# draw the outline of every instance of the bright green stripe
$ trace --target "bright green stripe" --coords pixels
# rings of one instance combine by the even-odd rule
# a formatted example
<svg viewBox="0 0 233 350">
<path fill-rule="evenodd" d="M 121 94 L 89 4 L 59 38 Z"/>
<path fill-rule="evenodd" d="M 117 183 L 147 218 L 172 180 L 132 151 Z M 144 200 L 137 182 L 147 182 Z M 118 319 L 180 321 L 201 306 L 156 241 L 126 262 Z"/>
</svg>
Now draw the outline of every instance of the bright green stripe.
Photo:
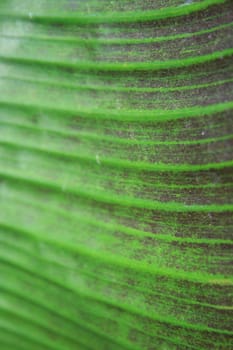
<svg viewBox="0 0 233 350">
<path fill-rule="evenodd" d="M 127 169 L 132 169 L 136 171 L 150 171 L 177 172 L 181 172 L 188 171 L 186 172 L 207 170 L 216 169 L 222 169 L 233 166 L 233 161 L 229 161 L 218 163 L 202 164 L 198 165 L 186 164 L 173 164 L 157 163 L 133 162 L 129 161 L 110 158 L 105 157 L 101 159 L 101 164 L 115 168 Z M 39 147 L 25 146 L 22 142 L 22 144 L 0 140 L 0 145 L 19 150 L 23 149 L 53 156 L 58 156 L 64 158 L 64 159 L 77 160 L 84 162 L 91 163 L 96 162 L 95 156 L 94 158 L 87 157 L 81 157 L 78 155 L 70 154 L 52 150 L 48 150 L 47 148 Z"/>
<path fill-rule="evenodd" d="M 100 109 L 96 108 L 92 110 L 88 109 L 69 109 L 69 110 L 60 108 L 44 106 L 42 104 L 38 105 L 27 103 L 16 103 L 15 104 L 13 100 L 9 101 L 0 101 L 0 106 L 17 108 L 29 110 L 36 112 L 43 110 L 44 111 L 57 113 L 57 116 L 61 117 L 68 114 L 69 116 L 79 114 L 80 117 L 92 119 L 107 120 L 113 120 L 125 122 L 133 121 L 135 123 L 144 123 L 152 121 L 155 122 L 166 122 L 171 120 L 175 120 L 193 118 L 198 118 L 228 111 L 233 109 L 233 101 L 211 105 L 205 106 L 192 107 L 165 111 L 160 109 L 150 110 L 126 110 L 122 111 L 108 110 L 104 110 L 100 111 Z"/>
<path fill-rule="evenodd" d="M 168 340 L 172 341 L 173 340 L 168 338 Z M 124 323 L 127 325 L 127 323 L 125 321 Z M 95 316 L 96 316 L 96 315 L 95 314 Z M 128 325 L 129 327 L 129 324 Z M 160 337 L 159 336 L 159 338 L 160 338 Z M 161 338 L 162 338 L 162 337 L 161 336 Z"/>
<path fill-rule="evenodd" d="M 150 237 L 156 240 L 168 242 L 180 242 L 181 244 L 186 243 L 194 244 L 199 245 L 205 244 L 212 245 L 233 245 L 233 242 L 230 240 L 209 238 L 211 239 L 201 238 L 177 237 L 167 234 L 160 234 L 156 233 L 156 235 L 153 233 L 136 229 L 115 223 L 113 224 L 97 220 L 93 220 L 87 216 L 85 217 L 78 217 L 79 222 L 83 222 L 92 226 L 102 228 L 110 231 L 116 230 L 127 234 L 132 236 L 139 237 Z M 53 183 L 55 182 L 46 182 L 41 179 L 35 179 L 31 177 L 24 177 L 20 174 L 11 173 L 8 171 L 1 171 L 0 176 L 2 178 L 10 180 L 15 182 L 22 181 L 26 185 L 28 184 L 36 186 L 43 186 L 43 188 L 55 191 L 59 193 L 62 193 L 61 187 Z M 80 194 L 74 189 L 68 187 L 66 193 L 71 195 L 73 194 L 78 196 Z M 64 210 L 58 209 L 62 214 L 74 219 L 76 217 L 69 213 L 67 213 Z"/>
<path fill-rule="evenodd" d="M 216 212 L 233 211 L 233 205 L 229 204 L 215 205 L 183 205 L 182 203 L 172 202 L 164 202 L 152 201 L 148 199 L 141 199 L 133 197 L 132 198 L 119 195 L 117 197 L 113 197 L 105 193 L 97 192 L 94 195 L 93 192 L 85 191 L 80 190 L 75 190 L 76 194 L 82 198 L 91 199 L 96 201 L 100 203 L 104 203 L 121 205 L 125 207 L 143 208 L 151 210 L 167 211 L 180 212 Z M 41 148 L 33 147 L 26 147 L 22 146 L 25 149 L 39 151 L 48 153 L 47 148 L 45 151 Z M 20 149 L 21 145 L 15 143 L 1 142 L 0 140 L 0 144 L 7 145 L 13 145 L 16 149 Z M 49 151 L 50 154 L 59 155 L 65 157 L 68 155 L 54 151 Z M 233 161 L 225 163 L 218 163 L 223 167 L 227 165 L 232 165 Z M 183 168 L 183 165 L 180 165 L 180 168 Z M 72 159 L 80 159 L 75 157 Z M 146 169 L 142 167 L 142 171 Z M 102 161 L 103 165 L 106 162 Z M 189 166 L 189 171 L 191 170 Z M 170 170 L 170 167 L 167 168 Z M 120 161 L 118 164 L 120 165 Z M 135 163 L 138 165 L 139 163 Z"/>
<path fill-rule="evenodd" d="M 203 189 L 208 189 L 206 188 L 215 189 L 227 188 L 231 189 L 233 185 L 232 183 L 223 183 L 225 184 L 219 183 L 212 183 L 197 185 L 199 184 L 187 184 L 183 185 L 172 183 L 173 184 L 161 183 L 155 182 L 153 187 L 155 189 Z M 137 179 L 136 182 L 138 185 L 143 186 L 147 183 L 141 179 Z M 103 174 L 102 179 L 108 181 L 109 177 L 110 176 L 104 176 Z M 8 155 L 7 160 L 15 161 L 15 158 L 11 159 Z M 2 161 L 4 162 L 7 158 L 1 157 Z M 7 176 L 11 176 L 8 168 Z M 35 150 L 37 154 L 38 150 L 33 149 L 33 153 Z M 69 172 L 70 174 L 74 175 L 74 172 Z M 72 186 L 68 186 L 72 191 Z M 6 169 L 4 169 L 4 173 L 6 174 Z M 83 163 L 83 159 L 79 160 Z M 7 144 L 7 146 L 11 147 L 12 146 Z M 91 164 L 91 162 L 89 162 L 89 167 Z M 19 173 L 19 175 L 17 176 L 19 176 L 23 175 Z M 88 161 L 86 165 L 87 167 L 88 165 Z M 59 186 L 60 189 L 63 186 Z M 0 175 L 3 176 L 3 173 Z M 68 187 L 67 190 L 69 191 Z M 13 170 L 16 171 L 16 170 L 17 169 Z"/>
<path fill-rule="evenodd" d="M 80 198 L 92 200 L 101 203 L 112 205 L 119 205 L 125 207 L 139 208 L 151 210 L 170 212 L 207 212 L 218 213 L 222 212 L 233 211 L 233 204 L 223 204 L 219 205 L 215 204 L 203 205 L 199 205 L 195 204 L 191 205 L 185 205 L 181 203 L 177 202 L 163 202 L 153 201 L 148 199 L 132 198 L 119 195 L 116 198 L 111 195 L 107 194 L 103 192 L 98 193 L 97 191 L 96 193 L 85 191 L 80 191 L 76 190 L 76 193 Z"/>
<path fill-rule="evenodd" d="M 58 316 L 63 317 L 66 321 L 70 322 L 76 326 L 80 326 L 85 329 L 89 329 L 88 324 L 83 323 L 78 319 L 72 317 L 71 318 L 69 314 L 67 315 L 60 313 L 64 310 L 56 309 L 54 310 L 49 302 L 46 302 L 46 299 L 41 299 L 40 301 L 36 301 L 29 293 L 27 294 L 21 293 L 21 289 L 17 290 L 14 288 L 8 285 L 3 288 L 1 286 L 0 290 L 9 290 L 9 292 L 20 296 L 23 298 L 27 298 L 30 302 L 48 310 Z M 209 309 L 214 309 L 222 311 L 231 311 L 233 308 L 232 306 L 227 306 L 212 304 L 203 303 L 198 301 L 194 301 L 190 299 L 176 297 L 172 295 L 165 294 L 164 292 L 157 292 L 156 290 L 152 292 L 154 296 L 164 297 L 164 300 L 168 300 L 172 299 L 176 302 L 183 302 L 189 305 L 198 306 L 203 306 Z M 119 284 L 128 288 L 137 288 L 135 289 L 141 291 L 144 293 L 151 293 L 152 290 L 136 286 L 134 287 L 120 281 Z M 32 238 L 36 243 L 36 237 L 27 234 L 23 232 L 16 229 L 15 231 L 21 235 L 22 233 L 26 237 L 31 240 Z M 107 334 L 103 333 L 100 335 L 107 338 Z M 42 243 L 48 243 L 47 241 L 42 239 Z M 89 328 L 95 335 L 96 331 Z M 17 273 L 15 273 L 15 277 L 17 278 Z M 84 274 L 87 272 L 83 271 L 82 273 Z M 0 266 L 2 265 L 0 261 Z M 108 281 L 111 282 L 111 280 Z"/>
<path fill-rule="evenodd" d="M 225 184 L 219 183 L 211 183 L 198 185 L 198 184 L 183 185 L 171 184 L 157 184 L 156 182 L 155 187 L 155 188 L 174 189 L 203 189 L 207 188 L 214 189 L 216 188 L 217 189 L 225 188 L 226 187 L 230 189 L 233 188 L 233 184 L 231 183 L 223 183 Z"/>
<path fill-rule="evenodd" d="M 64 295 L 65 290 L 66 291 L 62 285 L 62 287 L 58 285 L 56 285 L 56 289 L 58 286 L 61 290 L 60 292 Z M 88 309 L 88 304 L 92 305 L 91 304 L 91 300 L 89 297 L 89 303 L 87 298 L 85 298 L 85 302 L 87 302 L 87 307 Z M 51 283 L 49 280 L 48 283 L 49 290 L 51 289 L 50 286 L 51 288 Z M 89 312 L 92 311 L 90 312 L 94 311 L 91 305 L 91 309 L 89 306 Z M 18 273 L 20 273 L 21 267 L 18 267 L 17 272 Z M 34 282 L 35 284 L 35 276 L 33 275 Z M 99 313 L 103 313 L 100 311 L 103 311 L 99 309 Z M 122 318 L 122 322 L 124 322 L 124 318 Z M 106 302 L 108 301 L 106 299 L 105 305 L 106 303 L 106 307 L 107 306 Z M 46 284 L 47 281 L 48 280 L 44 280 Z M 79 300 L 81 298 L 80 294 L 79 296 Z M 74 296 L 74 299 L 76 299 L 78 298 Z M 37 282 L 36 287 L 38 284 Z M 48 289 L 46 288 L 45 288 L 46 290 Z M 61 311 L 63 311 L 62 309 Z M 66 311 L 65 309 L 64 311 Z M 11 264 L 12 266 L 12 263 Z M 16 275 L 17 277 L 17 274 Z M 19 287 L 20 289 L 20 286 Z M 21 289 L 20 290 L 21 292 Z M 81 300 L 82 302 L 82 299 Z M 50 308 L 50 305 L 49 306 Z M 60 310 L 59 311 L 60 313 Z M 144 333 L 144 330 L 143 331 Z"/>
<path fill-rule="evenodd" d="M 233 55 L 233 49 L 226 49 L 221 51 L 216 51 L 210 54 L 180 59 L 173 59 L 165 61 L 141 62 L 124 62 L 120 63 L 118 62 L 114 63 L 85 61 L 79 61 L 75 63 L 67 61 L 53 61 L 43 60 L 35 58 L 13 57 L 2 54 L 0 56 L 1 59 L 9 62 L 24 63 L 30 64 L 31 63 L 46 66 L 69 68 L 73 68 L 82 71 L 99 71 L 108 72 L 108 71 L 117 72 L 147 71 L 165 70 L 188 67 L 195 65 L 205 64 L 205 63 L 231 56 Z"/>
<path fill-rule="evenodd" d="M 77 136 L 77 131 L 67 130 L 69 131 L 64 130 L 60 130 L 49 128 L 40 127 L 23 123 L 20 123 L 0 120 L 0 126 L 9 126 L 20 130 L 21 129 L 35 132 L 40 134 L 40 132 L 48 132 L 52 135 L 58 135 L 67 137 L 72 136 L 77 137 L 77 140 L 83 139 L 84 140 L 109 142 L 111 144 L 113 143 L 117 145 L 155 145 L 153 146 L 160 145 L 164 146 L 177 145 L 187 145 L 206 144 L 213 143 L 221 141 L 225 141 L 233 139 L 233 134 L 230 134 L 223 136 L 212 138 L 205 138 L 196 140 L 170 141 L 148 141 L 131 139 L 121 138 L 114 137 L 103 134 L 103 135 L 95 133 L 85 132 L 79 132 Z"/>
<path fill-rule="evenodd" d="M 211 6 L 221 4 L 225 2 L 225 0 L 205 0 L 200 2 L 192 4 L 188 6 L 171 7 L 163 9 L 146 11 L 119 12 L 109 13 L 97 14 L 93 16 L 79 13 L 72 13 L 68 16 L 61 16 L 56 14 L 56 13 L 52 16 L 48 16 L 44 15 L 42 16 L 35 14 L 32 16 L 34 17 L 29 20 L 34 21 L 39 21 L 43 23 L 50 23 L 57 22 L 67 24 L 74 24 L 85 25 L 105 23 L 129 23 L 151 21 L 158 21 L 164 19 L 188 15 L 195 12 L 203 10 Z M 11 12 L 7 12 L 1 11 L 0 16 L 3 17 L 21 19 L 29 19 L 28 15 L 22 15 L 15 13 Z"/>
<path fill-rule="evenodd" d="M 23 181 L 20 179 L 24 179 L 28 178 L 30 185 L 30 181 L 36 182 L 42 186 L 49 186 L 56 185 L 59 192 L 63 191 L 69 193 L 73 192 L 76 193 L 76 188 L 83 187 L 83 183 L 85 183 L 82 178 L 86 171 L 90 171 L 90 164 L 76 164 L 78 168 L 68 168 L 69 173 L 71 177 L 69 178 L 69 182 L 64 185 L 64 179 L 62 175 L 57 178 L 56 173 L 56 168 L 49 166 L 50 162 L 48 158 L 46 163 L 40 161 L 43 159 L 37 158 L 37 162 L 23 163 L 26 167 L 25 170 L 19 169 L 14 167 L 15 162 L 17 162 L 17 157 L 11 157 L 7 154 L 6 157 L 2 157 L 1 159 L 4 166 L 4 172 L 5 176 L 18 176 L 18 181 Z M 97 179 L 95 173 L 96 168 L 94 168 L 90 175 L 86 184 L 88 188 L 95 188 L 96 181 L 100 180 L 100 188 L 98 185 L 98 191 L 102 192 L 103 190 L 111 193 L 111 190 L 106 189 L 106 185 L 112 176 L 111 169 L 105 167 L 100 169 L 105 173 L 105 177 L 101 180 L 101 172 L 97 171 L 98 177 Z M 46 171 L 42 173 L 39 179 L 37 170 L 31 172 L 28 167 L 29 163 L 31 168 L 31 169 L 45 167 Z M 116 178 L 115 183 L 116 188 L 113 190 L 112 194 L 115 196 L 117 192 L 118 184 Z M 146 185 L 146 182 L 140 181 L 137 186 L 139 187 Z M 121 184 L 127 188 L 128 182 L 127 180 Z M 149 186 L 149 191 L 156 189 L 156 186 Z M 56 159 L 51 159 L 53 165 Z M 64 164 L 62 161 L 62 166 L 66 166 L 66 161 Z M 48 177 L 48 171 L 52 175 Z M 77 179 L 75 182 L 74 180 L 77 175 Z M 81 170 L 83 165 L 84 165 L 83 171 Z M 20 156 L 21 152 L 17 152 Z M 56 191 L 56 187 L 52 189 Z M 61 169 L 59 166 L 59 172 Z M 161 174 L 165 176 L 167 174 Z M 202 174 L 196 174 L 200 176 Z M 214 228 L 217 228 L 216 224 Z M 138 175 L 140 176 L 140 172 Z M 179 175 L 179 173 L 175 175 Z M 118 176 L 121 174 L 117 174 Z M 216 195 L 215 193 L 212 195 Z M 177 225 L 181 227 L 181 225 Z"/>
<path fill-rule="evenodd" d="M 211 329 L 211 333 L 212 331 L 215 332 L 217 334 L 221 334 L 224 332 L 218 331 L 220 330 L 216 330 L 212 329 L 214 330 Z M 194 329 L 199 328 L 198 330 L 202 329 L 204 332 L 205 328 L 205 326 L 203 330 L 203 327 L 194 327 L 196 328 Z M 225 334 L 229 334 L 229 332 L 225 332 L 223 333 Z M 187 325 L 187 328 L 189 328 L 189 325 Z M 19 268 L 20 266 L 22 264 L 19 264 Z M 163 321 L 161 322 L 167 322 L 165 321 L 161 320 Z M 29 268 L 27 267 L 26 267 L 27 269 Z M 119 305 L 118 305 L 118 306 L 122 307 Z M 193 325 L 192 328 L 194 328 Z M 123 308 L 124 310 L 124 305 Z M 129 311 L 132 312 L 134 311 Z M 182 325 L 181 327 L 183 327 Z M 127 308 L 128 310 L 128 307 Z M 180 324 L 179 325 L 180 327 Z M 209 332 L 209 329 L 208 330 Z"/>
<path fill-rule="evenodd" d="M 174 87 L 145 88 L 135 87 L 108 86 L 94 85 L 91 86 L 87 85 L 79 85 L 71 83 L 62 83 L 59 81 L 41 80 L 22 77 L 8 74 L 7 76 L 3 75 L 0 75 L 0 80 L 13 81 L 19 81 L 31 83 L 36 84 L 34 85 L 40 84 L 46 88 L 47 87 L 66 88 L 78 91 L 88 91 L 86 92 L 92 91 L 121 92 L 139 92 L 143 93 L 160 92 L 162 93 L 180 91 L 186 91 L 207 88 L 233 82 L 233 78 L 202 84 L 191 85 Z"/>
<path fill-rule="evenodd" d="M 213 304 L 209 304 L 198 301 L 194 301 L 191 299 L 180 297 L 176 297 L 167 293 L 166 289 L 162 292 L 153 289 L 153 293 L 154 298 L 158 297 L 162 299 L 162 302 L 167 302 L 165 301 L 172 300 L 176 303 L 183 303 L 183 305 L 202 306 L 207 308 L 210 313 L 211 309 L 214 313 L 214 310 L 225 311 L 229 311 L 233 310 L 232 306 L 219 305 Z M 117 285 L 122 287 L 122 289 L 129 289 L 141 292 L 144 295 L 148 294 L 149 295 L 151 294 L 151 290 L 148 288 L 135 285 L 136 286 L 131 286 L 124 281 L 124 278 L 121 277 L 121 279 L 118 277 Z M 94 278 L 111 284 L 116 282 L 110 278 L 107 279 L 105 275 L 104 279 L 100 274 L 100 276 L 88 271 L 87 267 L 86 270 L 82 270 L 82 275 L 90 276 Z M 51 245 L 53 248 L 53 243 L 51 244 L 46 240 L 42 239 L 41 243 L 45 243 Z M 15 230 L 19 233 L 25 235 L 25 238 L 29 238 L 27 234 L 24 234 L 17 229 Z M 74 324 L 77 324 L 82 328 L 82 323 L 79 325 L 75 319 Z M 64 250 L 69 250 L 68 246 L 64 245 Z M 67 316 L 61 315 L 67 322 Z M 33 238 L 36 244 L 37 239 L 35 235 Z M 48 264 L 52 263 L 48 259 Z M 55 310 L 56 313 L 60 310 Z M 36 302 L 32 299 L 34 304 Z M 88 266 L 91 272 L 90 266 Z M 13 290 L 14 294 L 15 292 L 14 288 Z M 104 332 L 102 335 L 105 336 Z M 32 238 L 30 236 L 30 241 Z M 47 306 L 51 306 L 44 304 Z M 34 257 L 37 258 L 37 256 Z M 73 323 L 73 318 L 72 321 Z"/>
<path fill-rule="evenodd" d="M 211 28 L 190 33 L 184 33 L 151 38 L 142 38 L 144 39 L 136 38 L 83 38 L 79 37 L 59 36 L 32 35 L 30 34 L 20 35 L 14 34 L 16 35 L 8 35 L 6 34 L 0 35 L 0 38 L 19 39 L 28 39 L 34 41 L 38 40 L 39 41 L 46 41 L 54 43 L 54 42 L 63 43 L 72 43 L 80 45 L 94 45 L 92 46 L 101 45 L 124 45 L 147 44 L 168 41 L 172 41 L 191 37 L 198 36 L 211 33 L 224 29 L 228 28 L 233 26 L 233 23 L 228 23 L 217 26 Z"/>
<path fill-rule="evenodd" d="M 84 72 L 72 72 L 68 73 L 58 67 L 54 67 L 50 66 L 49 76 L 59 83 L 59 82 L 63 80 L 67 86 L 72 82 L 71 86 L 76 86 L 78 81 L 82 80 L 83 89 L 87 85 L 90 89 L 97 85 L 100 88 L 105 89 L 106 86 L 110 88 L 110 91 L 115 91 L 119 88 L 127 91 L 128 88 L 139 92 L 144 90 L 142 89 L 149 89 L 144 92 L 151 92 L 155 88 L 140 88 L 141 82 L 136 79 L 138 79 L 137 74 L 135 80 L 132 76 L 126 76 L 125 81 L 122 76 L 119 81 L 113 78 L 110 71 L 108 76 L 102 75 L 101 79 L 97 72 L 92 72 L 92 75 L 88 75 Z M 43 80 L 47 80 L 48 76 L 42 66 L 39 67 L 31 62 L 30 65 L 15 64 L 10 62 L 7 63 L 5 59 L 0 59 L 2 67 L 2 72 L 8 71 L 8 76 L 11 72 L 17 70 L 17 74 L 22 71 L 21 78 L 29 77 L 30 78 L 34 76 L 36 81 L 41 80 L 42 75 Z M 161 77 L 156 80 L 156 86 L 166 85 L 168 83 L 174 85 L 179 85 L 178 89 L 183 87 L 188 89 L 188 86 L 184 86 L 185 84 L 190 83 L 198 78 L 205 81 L 207 76 L 201 71 L 195 71 L 195 74 L 192 70 L 185 74 L 176 72 L 177 74 L 173 75 L 169 74 L 169 80 L 165 79 Z M 224 68 L 220 66 L 220 68 L 215 67 L 215 74 L 222 73 L 224 72 L 224 76 L 232 76 L 232 67 L 229 65 Z M 89 81 L 90 77 L 92 82 L 90 85 Z M 194 85 L 194 88 L 198 87 L 198 85 Z M 177 87 L 172 87 L 171 89 L 176 88 Z"/>
<path fill-rule="evenodd" d="M 159 322 L 168 324 L 170 326 L 177 326 L 185 329 L 190 330 L 205 332 L 216 334 L 232 335 L 233 332 L 213 328 L 194 324 L 188 323 L 181 321 L 176 320 L 174 317 L 168 317 L 170 318 L 160 316 L 153 312 L 153 314 L 147 312 L 143 310 L 139 310 L 128 304 L 123 304 L 118 301 L 117 303 L 113 301 L 108 300 L 107 303 L 113 306 L 122 308 L 122 309 L 131 313 L 142 317 L 146 317 Z M 37 271 L 29 265 L 23 263 L 18 259 L 17 261 L 13 262 L 14 266 L 17 262 L 19 269 L 21 268 L 32 273 L 36 276 L 40 276 L 45 277 L 48 281 L 53 281 L 60 285 L 64 288 L 64 286 L 56 277 L 51 279 L 51 277 L 47 277 L 47 273 L 43 273 L 43 271 L 37 270 Z M 84 297 L 87 297 L 96 301 L 102 302 L 106 303 L 106 299 L 103 298 L 96 294 L 87 294 L 81 293 L 76 289 L 71 289 L 75 291 L 75 293 L 79 294 Z M 12 261 L 9 261 L 6 257 L 0 259 L 0 261 L 8 262 L 12 265 Z"/>
<path fill-rule="evenodd" d="M 128 258 L 122 257 L 119 260 L 117 257 L 107 253 L 103 255 L 102 253 L 88 249 L 88 248 L 75 245 L 72 249 L 73 251 L 85 256 L 95 259 L 107 264 L 111 264 L 113 266 L 119 266 L 124 268 L 128 268 L 142 272 L 147 273 L 152 273 L 157 275 L 166 276 L 173 279 L 183 279 L 189 281 L 203 283 L 207 284 L 226 285 L 232 285 L 233 281 L 232 280 L 221 275 L 213 275 L 205 273 L 188 272 L 184 271 L 178 271 L 174 269 L 163 267 L 163 268 L 150 265 L 142 261 L 133 260 Z M 48 210 L 48 208 L 44 205 L 23 199 L 19 199 L 21 204 L 24 203 L 24 205 L 29 206 L 33 205 L 40 210 Z M 48 211 L 55 213 L 59 217 L 60 215 L 64 216 L 68 218 L 72 216 L 59 209 L 50 207 Z M 19 201 L 18 197 L 15 197 L 4 195 L 4 199 L 10 200 Z M 39 239 L 39 236 L 43 237 L 42 231 L 37 233 Z M 61 247 L 64 247 L 64 242 L 57 242 L 57 244 L 61 244 Z"/>
<path fill-rule="evenodd" d="M 182 241 L 175 245 L 171 244 L 167 244 L 161 240 L 157 243 L 156 236 L 152 239 L 142 240 L 140 235 L 131 234 L 131 238 L 127 233 L 123 235 L 121 231 L 116 231 L 117 227 L 110 231 L 110 227 L 105 227 L 98 222 L 92 226 L 91 222 L 86 224 L 78 215 L 75 218 L 75 209 L 71 214 L 67 214 L 64 209 L 51 205 L 50 209 L 45 209 L 44 205 L 33 198 L 32 199 L 20 191 L 17 195 L 11 194 L 3 195 L 3 200 L 6 196 L 6 200 L 5 208 L 3 203 L 2 215 L 3 221 L 7 220 L 8 216 L 11 221 L 14 216 L 10 207 L 11 204 L 19 217 L 26 215 L 23 208 L 30 207 L 28 211 L 28 215 L 35 216 L 35 225 L 37 224 L 42 232 L 50 231 L 52 223 L 56 229 L 57 222 L 56 217 L 60 217 L 62 228 L 67 232 L 66 236 L 67 241 L 72 241 L 72 231 L 69 227 L 69 222 L 72 227 L 77 227 L 74 231 L 77 234 L 75 242 L 80 248 L 84 247 L 84 249 L 88 248 L 88 236 L 93 245 L 97 244 L 99 247 L 99 253 L 105 249 L 110 251 L 114 254 L 116 258 L 122 256 L 127 259 L 135 260 L 134 254 L 127 251 L 131 245 L 127 242 L 134 241 L 134 245 L 135 251 L 145 244 L 146 249 L 146 242 L 151 243 L 151 247 L 154 247 L 153 251 L 149 251 L 146 257 L 142 258 L 145 265 L 149 265 L 152 257 L 153 260 L 153 253 L 156 254 L 158 244 L 165 251 L 173 251 L 173 256 L 178 256 L 176 260 L 180 270 L 185 270 L 191 270 L 195 265 L 194 260 L 196 248 L 198 254 L 206 249 L 211 249 L 213 256 L 213 265 L 211 261 L 203 265 L 205 261 L 200 255 L 199 261 L 202 267 L 199 273 L 206 275 L 206 273 L 213 274 L 213 267 L 216 262 L 223 262 L 221 255 L 215 257 L 214 254 L 213 246 L 204 247 L 191 243 L 189 247 L 182 247 Z M 154 259 L 154 264 L 157 268 L 170 266 L 171 260 L 166 254 L 161 261 Z M 119 239 L 114 236 L 118 233 L 126 239 L 124 249 L 118 249 Z M 190 252 L 187 256 L 187 264 L 185 265 L 178 253 Z M 58 237 L 62 237 L 63 231 L 57 228 L 57 233 Z M 225 255 L 225 259 L 229 260 L 229 252 L 230 246 L 226 247 L 228 253 Z M 218 250 L 224 248 L 219 244 L 214 247 Z M 88 209 L 85 220 L 88 220 L 90 214 Z M 230 273 L 228 268 L 223 275 L 227 276 Z M 28 230 L 27 225 L 22 220 L 22 225 Z M 96 250 L 93 246 L 89 250 Z M 38 215 L 35 214 L 38 209 Z M 97 233 L 99 238 L 94 234 Z M 189 269 L 186 268 L 190 265 Z M 36 193 L 33 195 L 36 197 Z"/>
<path fill-rule="evenodd" d="M 71 243 L 62 244 L 59 240 L 55 240 L 42 235 L 40 240 L 38 234 L 34 231 L 26 231 L 13 226 L 10 226 L 1 222 L 0 227 L 7 231 L 7 238 L 10 230 L 18 234 L 20 239 L 23 235 L 23 237 L 30 240 L 27 242 L 33 241 L 33 246 L 39 241 L 43 243 L 48 244 L 50 249 L 59 247 L 63 250 L 69 252 L 73 252 L 74 250 Z M 191 300 L 183 297 L 179 297 L 168 294 L 166 290 L 162 291 L 158 290 L 153 290 L 153 297 L 162 297 L 167 300 L 167 299 L 171 299 L 176 302 L 181 302 L 185 303 L 189 305 L 200 306 L 204 306 L 211 309 L 222 310 L 232 310 L 233 306 L 229 306 L 204 303 L 203 302 Z M 108 276 L 96 275 L 96 273 L 91 270 L 89 265 L 94 265 L 93 262 L 86 262 L 85 269 L 83 269 L 81 274 L 105 282 L 110 283 L 116 283 L 113 278 Z M 128 289 L 137 291 L 148 294 L 152 293 L 150 287 L 140 286 L 132 286 L 126 283 L 124 276 L 117 280 L 117 285 L 122 287 L 123 290 Z M 58 257 L 58 261 L 51 260 L 49 252 L 47 256 L 43 256 L 44 263 L 50 263 L 59 264 L 66 267 L 68 269 L 70 268 L 69 264 L 60 263 L 59 255 Z M 6 241 L 0 237 L 1 242 L 2 240 L 2 244 L 10 245 L 17 249 L 22 250 L 22 242 L 19 246 L 17 241 L 13 243 Z M 24 253 L 27 255 L 34 256 L 34 258 L 38 258 L 33 251 L 30 244 L 26 251 L 24 246 Z M 53 252 L 51 255 L 53 256 Z"/>
</svg>

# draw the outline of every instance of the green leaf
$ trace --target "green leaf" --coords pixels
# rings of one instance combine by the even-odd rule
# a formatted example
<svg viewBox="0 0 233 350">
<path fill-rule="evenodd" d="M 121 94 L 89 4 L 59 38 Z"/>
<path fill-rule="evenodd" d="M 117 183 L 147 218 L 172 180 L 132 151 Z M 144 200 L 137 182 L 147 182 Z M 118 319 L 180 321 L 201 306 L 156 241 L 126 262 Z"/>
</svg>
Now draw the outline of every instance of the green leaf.
<svg viewBox="0 0 233 350">
<path fill-rule="evenodd" d="M 232 229 L 233 193 L 232 189 L 233 89 L 232 38 L 233 20 L 232 1 L 216 0 L 112 0 L 1 0 L 0 5 L 0 279 L 0 348 L 20 350 L 64 349 L 105 350 L 151 350 L 232 349 Z"/>
</svg>

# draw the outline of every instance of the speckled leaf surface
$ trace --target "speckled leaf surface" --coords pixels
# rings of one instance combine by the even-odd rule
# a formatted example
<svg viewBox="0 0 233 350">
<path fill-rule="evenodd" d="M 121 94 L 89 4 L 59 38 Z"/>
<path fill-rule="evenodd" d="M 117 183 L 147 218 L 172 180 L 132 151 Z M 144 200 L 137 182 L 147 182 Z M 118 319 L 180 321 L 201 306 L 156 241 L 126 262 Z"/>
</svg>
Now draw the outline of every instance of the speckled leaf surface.
<svg viewBox="0 0 233 350">
<path fill-rule="evenodd" d="M 5 350 L 125 350 L 207 350 L 232 350 L 232 239 L 233 183 L 232 179 L 233 99 L 233 1 L 215 0 L 20 0 L 0 0 L 0 349 Z"/>
</svg>

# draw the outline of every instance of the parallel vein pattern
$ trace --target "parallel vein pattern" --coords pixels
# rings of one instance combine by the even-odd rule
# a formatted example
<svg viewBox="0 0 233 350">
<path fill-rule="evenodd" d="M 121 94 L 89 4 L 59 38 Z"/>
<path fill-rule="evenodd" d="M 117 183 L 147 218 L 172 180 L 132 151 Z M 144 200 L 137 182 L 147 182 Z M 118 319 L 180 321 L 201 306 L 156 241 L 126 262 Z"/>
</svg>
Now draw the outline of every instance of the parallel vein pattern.
<svg viewBox="0 0 233 350">
<path fill-rule="evenodd" d="M 216 0 L 112 0 L 20 0 L 5 0 L 0 2 L 0 307 L 0 348 L 8 350 L 76 349 L 91 350 L 163 350 L 218 349 L 229 350 L 233 348 L 232 313 L 232 298 L 233 162 L 232 157 L 233 125 L 232 121 L 233 99 L 233 18 L 232 1 Z"/>
</svg>

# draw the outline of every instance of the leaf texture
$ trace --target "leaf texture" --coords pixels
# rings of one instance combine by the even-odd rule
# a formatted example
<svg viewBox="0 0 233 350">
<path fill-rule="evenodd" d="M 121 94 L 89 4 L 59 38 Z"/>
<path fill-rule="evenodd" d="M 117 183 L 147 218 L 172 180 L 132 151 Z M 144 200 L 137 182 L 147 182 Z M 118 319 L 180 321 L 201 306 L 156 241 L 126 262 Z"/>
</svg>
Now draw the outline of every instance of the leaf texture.
<svg viewBox="0 0 233 350">
<path fill-rule="evenodd" d="M 233 14 L 232 1 L 216 0 L 112 0 L 20 0 L 1 0 L 0 5 L 0 290 L 0 349 L 31 350 L 49 349 L 118 350 L 151 350 L 232 349 L 232 218 L 233 204 L 232 200 L 233 78 Z"/>
</svg>

